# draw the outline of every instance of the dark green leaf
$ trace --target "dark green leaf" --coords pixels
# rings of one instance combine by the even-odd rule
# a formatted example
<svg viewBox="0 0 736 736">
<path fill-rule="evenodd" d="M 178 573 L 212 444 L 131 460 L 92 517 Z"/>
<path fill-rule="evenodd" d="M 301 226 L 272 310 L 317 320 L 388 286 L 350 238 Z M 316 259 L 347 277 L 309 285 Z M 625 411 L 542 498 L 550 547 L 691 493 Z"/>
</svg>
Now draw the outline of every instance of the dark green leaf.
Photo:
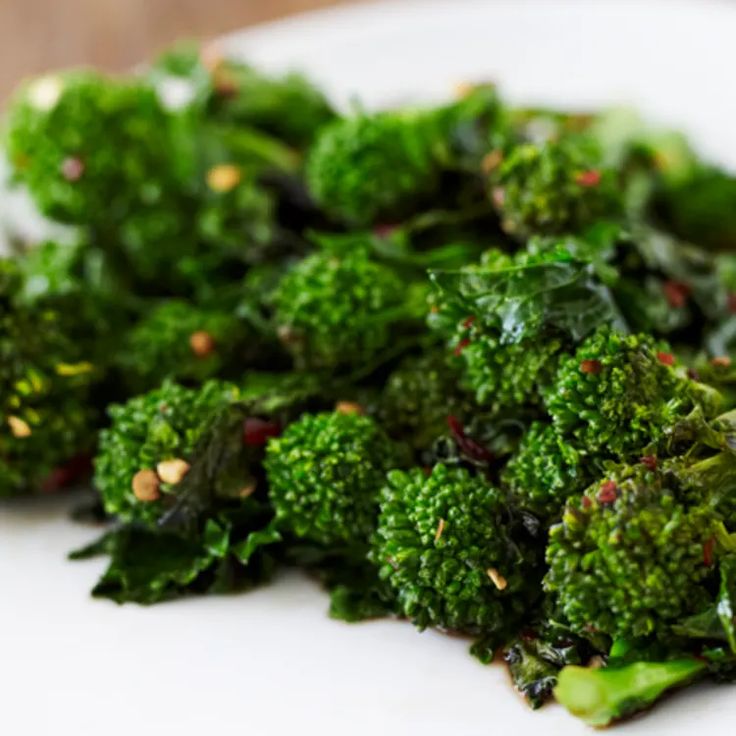
<svg viewBox="0 0 736 736">
<path fill-rule="evenodd" d="M 496 270 L 433 271 L 430 275 L 435 285 L 448 296 L 462 303 L 466 313 L 487 321 L 500 330 L 502 341 L 517 342 L 524 338 L 536 336 L 548 329 L 559 331 L 578 341 L 601 325 L 613 323 L 624 329 L 623 321 L 608 288 L 596 279 L 591 266 L 574 260 L 560 260 L 551 262 Z"/>
</svg>

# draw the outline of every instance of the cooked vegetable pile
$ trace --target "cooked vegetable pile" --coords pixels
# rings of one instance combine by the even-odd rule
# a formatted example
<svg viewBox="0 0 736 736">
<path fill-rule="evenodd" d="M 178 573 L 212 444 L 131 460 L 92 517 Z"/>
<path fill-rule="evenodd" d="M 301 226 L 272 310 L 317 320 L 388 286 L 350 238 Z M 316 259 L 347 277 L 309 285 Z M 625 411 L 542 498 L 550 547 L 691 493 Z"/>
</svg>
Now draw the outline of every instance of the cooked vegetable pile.
<svg viewBox="0 0 736 736">
<path fill-rule="evenodd" d="M 479 659 L 505 658 L 516 686 L 535 708 L 553 695 L 589 724 L 603 725 L 649 706 L 667 691 L 695 681 L 736 679 L 736 326 L 736 177 L 700 159 L 681 135 L 654 130 L 623 110 L 587 114 L 507 107 L 491 84 L 468 87 L 440 107 L 339 114 L 313 85 L 297 74 L 276 77 L 187 44 L 176 46 L 134 77 L 112 78 L 86 70 L 33 79 L 19 90 L 7 113 L 2 136 L 13 187 L 25 188 L 43 216 L 66 226 L 54 242 L 13 242 L 14 252 L 0 263 L 0 496 L 45 492 L 91 479 L 111 526 L 101 540 L 73 555 L 109 554 L 110 562 L 93 595 L 147 604 L 186 595 L 237 591 L 265 582 L 281 566 L 301 566 L 322 580 L 331 595 L 331 616 L 350 621 L 385 615 L 468 636 Z"/>
</svg>

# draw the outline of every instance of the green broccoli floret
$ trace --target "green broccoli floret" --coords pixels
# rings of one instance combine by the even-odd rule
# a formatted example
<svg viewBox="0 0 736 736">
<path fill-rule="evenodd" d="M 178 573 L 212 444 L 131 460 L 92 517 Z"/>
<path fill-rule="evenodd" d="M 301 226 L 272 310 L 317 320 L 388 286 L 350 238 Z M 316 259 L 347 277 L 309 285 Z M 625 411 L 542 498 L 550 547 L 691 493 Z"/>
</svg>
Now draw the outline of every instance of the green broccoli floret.
<svg viewBox="0 0 736 736">
<path fill-rule="evenodd" d="M 499 212 L 504 230 L 515 237 L 523 239 L 535 234 L 553 234 L 565 232 L 576 232 L 600 218 L 619 215 L 620 207 L 613 172 L 602 167 L 599 151 L 586 139 L 571 138 L 537 144 L 522 144 L 512 149 L 508 156 L 495 171 L 491 172 L 492 198 Z"/>
<path fill-rule="evenodd" d="M 707 669 L 707 663 L 701 659 L 687 657 L 664 662 L 639 662 L 621 667 L 602 668 L 566 667 L 560 672 L 557 686 L 554 691 L 555 698 L 573 714 L 591 726 L 600 727 L 649 707 L 667 691 L 690 683 Z"/>
<path fill-rule="evenodd" d="M 377 416 L 392 437 L 405 441 L 417 449 L 426 449 L 440 436 L 445 433 L 447 416 L 458 412 L 464 398 L 458 389 L 458 377 L 449 365 L 445 355 L 437 351 L 407 358 L 389 375 L 379 401 Z"/>
<path fill-rule="evenodd" d="M 512 255 L 495 248 L 486 252 L 480 262 L 455 271 L 435 271 L 430 274 L 437 293 L 429 318 L 430 326 L 448 339 L 449 346 L 463 366 L 463 388 L 474 392 L 478 403 L 492 409 L 540 405 L 543 392 L 553 381 L 561 356 L 599 325 L 618 321 L 618 314 L 609 291 L 596 278 L 590 265 L 583 260 L 577 260 L 561 247 L 530 251 L 518 251 Z"/>
<path fill-rule="evenodd" d="M 130 327 L 133 296 L 121 281 L 102 249 L 84 240 L 70 243 L 48 241 L 32 246 L 15 261 L 22 280 L 14 301 L 24 308 L 39 310 L 52 310 L 58 313 L 61 330 L 96 367 L 99 378 L 103 378 L 119 345 L 120 337 Z"/>
<path fill-rule="evenodd" d="M 161 195 L 162 177 L 167 171 L 166 119 L 154 90 L 142 82 L 107 78 L 93 72 L 79 71 L 37 78 L 22 88 L 9 109 L 7 125 L 7 153 L 16 178 L 27 185 L 41 212 L 54 219 L 75 224 L 108 223 L 111 216 L 118 218 L 134 203 L 153 204 Z"/>
<path fill-rule="evenodd" d="M 307 146 L 323 127 L 335 118 L 335 113 L 323 93 L 301 74 L 291 72 L 281 77 L 267 76 L 248 65 L 231 60 L 222 60 L 212 71 L 214 93 L 210 104 L 213 116 L 241 125 L 251 126 L 275 136 L 297 147 Z"/>
<path fill-rule="evenodd" d="M 314 368 L 362 365 L 390 343 L 393 325 L 405 317 L 406 288 L 395 272 L 386 266 L 373 262 L 363 253 L 357 252 L 340 257 L 325 253 L 317 253 L 302 260 L 283 277 L 274 294 L 275 320 L 280 338 L 299 365 Z"/>
<path fill-rule="evenodd" d="M 273 241 L 275 230 L 275 202 L 272 195 L 254 182 L 243 178 L 241 167 L 233 164 L 220 164 L 210 168 L 205 177 L 208 183 L 198 216 L 198 231 L 203 240 L 221 252 L 227 249 L 235 256 L 246 262 L 258 261 L 264 250 Z"/>
<path fill-rule="evenodd" d="M 388 581 L 396 593 L 401 612 L 421 628 L 433 626 L 476 634 L 499 631 L 523 608 L 533 575 L 533 556 L 515 536 L 503 495 L 482 477 L 473 476 L 465 469 L 436 465 L 429 476 L 420 468 L 409 472 L 391 471 L 381 497 L 381 508 L 372 556 L 382 578 Z"/>
<path fill-rule="evenodd" d="M 97 417 L 90 398 L 91 387 L 96 377 L 94 366 L 85 360 L 84 352 L 63 330 L 64 321 L 58 312 L 49 308 L 11 307 L 12 285 L 18 283 L 0 262 L 0 388 L 0 497 L 26 491 L 39 490 L 42 486 L 51 489 L 72 479 L 64 469 L 66 463 L 91 450 L 94 444 Z"/>
<path fill-rule="evenodd" d="M 306 179 L 309 190 L 316 202 L 336 218 L 354 225 L 368 225 L 383 220 L 393 220 L 405 215 L 435 191 L 438 185 L 439 170 L 433 155 L 433 143 L 436 133 L 436 118 L 429 112 L 386 112 L 372 115 L 365 114 L 335 121 L 321 131 L 311 149 L 306 164 Z"/>
<path fill-rule="evenodd" d="M 561 438 L 554 426 L 540 422 L 534 422 L 523 437 L 518 450 L 512 457 L 503 472 L 502 479 L 516 504 L 543 517 L 553 516 L 559 513 L 567 499 L 580 493 L 592 480 L 586 456 Z"/>
<path fill-rule="evenodd" d="M 706 501 L 689 505 L 682 479 L 675 474 L 647 468 L 648 463 L 610 473 L 608 478 L 591 486 L 581 498 L 568 502 L 561 521 L 550 530 L 547 560 L 549 567 L 544 583 L 545 590 L 555 595 L 557 603 L 575 632 L 596 632 L 619 638 L 643 637 L 652 634 L 666 637 L 672 624 L 704 607 L 709 598 L 705 585 L 713 573 L 711 557 L 719 518 Z"/>
<path fill-rule="evenodd" d="M 541 390 L 551 383 L 564 347 L 563 341 L 553 337 L 543 341 L 531 338 L 511 343 L 503 343 L 496 331 L 479 322 L 474 321 L 467 326 L 461 323 L 454 339 L 454 351 L 464 365 L 463 374 L 463 387 L 474 392 L 476 400 L 481 406 L 504 407 L 541 403 Z"/>
<path fill-rule="evenodd" d="M 171 86 L 168 94 L 174 104 L 198 105 L 209 119 L 255 128 L 282 139 L 292 145 L 301 147 L 309 143 L 320 128 L 336 116 L 323 93 L 301 74 L 291 72 L 282 76 L 266 75 L 243 62 L 221 56 L 214 46 L 200 48 L 197 43 L 181 42 L 175 44 L 156 59 L 149 72 L 150 78 L 161 87 L 163 96 L 167 96 L 167 85 Z"/>
<path fill-rule="evenodd" d="M 560 434 L 592 452 L 604 451 L 610 455 L 626 458 L 658 442 L 680 419 L 684 419 L 695 406 L 702 404 L 707 414 L 712 414 L 719 401 L 717 394 L 700 384 L 679 375 L 673 366 L 675 359 L 667 346 L 645 335 L 625 335 L 608 328 L 602 328 L 582 343 L 574 355 L 563 360 L 553 384 L 546 393 L 546 406 Z"/>
<path fill-rule="evenodd" d="M 315 414 L 306 414 L 288 427 L 280 437 L 272 438 L 268 443 L 265 465 L 271 500 L 280 524 L 301 538 L 325 545 L 356 544 L 365 543 L 374 528 L 378 507 L 378 496 L 388 470 L 400 464 L 400 453 L 375 421 L 359 414 L 334 412 Z"/>
<path fill-rule="evenodd" d="M 246 329 L 237 317 L 227 312 L 203 308 L 181 300 L 167 300 L 153 307 L 129 334 L 121 353 L 120 364 L 128 384 L 139 392 L 158 387 L 166 377 L 180 382 L 199 384 L 209 378 L 220 377 L 230 369 L 244 368 L 248 351 Z"/>
<path fill-rule="evenodd" d="M 101 495 L 105 510 L 125 522 L 140 522 L 152 526 L 176 500 L 179 485 L 188 472 L 197 443 L 219 412 L 239 399 L 239 390 L 232 384 L 211 380 L 199 388 L 186 388 L 170 382 L 146 394 L 136 397 L 121 405 L 112 405 L 108 410 L 112 425 L 100 433 L 99 451 L 95 461 L 95 484 Z"/>
</svg>

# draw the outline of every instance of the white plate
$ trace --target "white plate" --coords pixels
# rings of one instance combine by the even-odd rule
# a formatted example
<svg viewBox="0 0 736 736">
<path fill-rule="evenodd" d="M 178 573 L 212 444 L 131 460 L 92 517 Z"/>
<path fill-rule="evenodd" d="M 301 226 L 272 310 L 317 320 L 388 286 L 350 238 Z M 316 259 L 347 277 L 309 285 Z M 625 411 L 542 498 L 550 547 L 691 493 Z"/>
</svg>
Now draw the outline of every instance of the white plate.
<svg viewBox="0 0 736 736">
<path fill-rule="evenodd" d="M 155 734 L 234 736 L 338 735 L 439 736 L 584 734 L 590 731 L 554 705 L 532 714 L 510 688 L 503 667 L 482 667 L 466 654 L 467 643 L 389 621 L 347 626 L 325 618 L 326 599 L 314 584 L 295 574 L 283 576 L 273 585 L 248 595 L 190 600 L 146 608 L 90 600 L 87 593 L 103 563 L 66 563 L 65 552 L 91 538 L 90 530 L 66 521 L 64 500 L 50 503 L 22 502 L 0 508 L 0 733 L 7 736 L 66 735 L 144 736 Z M 445 97 L 459 80 L 494 78 L 513 100 L 579 106 L 626 102 L 636 104 L 653 118 L 687 129 L 709 155 L 736 166 L 736 96 L 734 90 L 736 6 L 715 2 L 479 2 L 448 0 L 444 2 L 394 2 L 315 14 L 238 34 L 227 39 L 229 50 L 274 69 L 296 67 L 308 71 L 344 104 L 357 92 L 366 105 Z M 711 736 L 732 735 L 736 709 L 736 688 L 705 686 L 675 696 L 646 716 L 619 728 L 616 733 L 679 736 L 700 731 Z"/>
</svg>

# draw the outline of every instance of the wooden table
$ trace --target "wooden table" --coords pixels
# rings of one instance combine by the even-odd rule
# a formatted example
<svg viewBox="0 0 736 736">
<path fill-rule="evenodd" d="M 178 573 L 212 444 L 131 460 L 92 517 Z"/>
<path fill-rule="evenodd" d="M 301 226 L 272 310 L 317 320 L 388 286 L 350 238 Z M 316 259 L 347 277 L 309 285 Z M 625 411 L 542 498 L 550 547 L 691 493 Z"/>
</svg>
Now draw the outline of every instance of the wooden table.
<svg viewBox="0 0 736 736">
<path fill-rule="evenodd" d="M 4 101 L 21 78 L 55 68 L 83 64 L 90 64 L 112 70 L 124 70 L 172 41 L 182 37 L 204 38 L 262 21 L 316 8 L 343 3 L 348 0 L 0 0 L 0 99 Z"/>
</svg>

